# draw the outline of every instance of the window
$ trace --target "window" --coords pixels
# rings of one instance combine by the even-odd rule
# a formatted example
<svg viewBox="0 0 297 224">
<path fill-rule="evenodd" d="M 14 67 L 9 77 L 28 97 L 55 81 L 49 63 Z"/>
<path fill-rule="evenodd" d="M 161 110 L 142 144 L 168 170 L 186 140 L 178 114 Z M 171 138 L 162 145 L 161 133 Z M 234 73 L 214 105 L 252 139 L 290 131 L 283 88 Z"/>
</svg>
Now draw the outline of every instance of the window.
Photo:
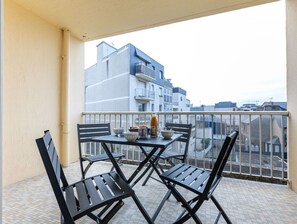
<svg viewBox="0 0 297 224">
<path fill-rule="evenodd" d="M 163 92 L 161 87 L 159 87 L 159 96 L 162 97 L 163 95 L 163 93 L 161 92 Z"/>
<path fill-rule="evenodd" d="M 163 79 L 163 71 L 159 71 L 159 79 Z"/>
<path fill-rule="evenodd" d="M 154 99 L 155 97 L 156 93 L 155 95 L 154 85 L 152 84 L 151 88 L 151 92 L 153 96 Z"/>
<path fill-rule="evenodd" d="M 145 111 L 145 104 L 138 104 L 138 111 L 140 112 Z"/>
<path fill-rule="evenodd" d="M 151 107 L 151 111 L 154 111 L 154 104 L 152 104 Z"/>
<path fill-rule="evenodd" d="M 162 105 L 159 105 L 159 111 L 162 111 Z"/>
</svg>

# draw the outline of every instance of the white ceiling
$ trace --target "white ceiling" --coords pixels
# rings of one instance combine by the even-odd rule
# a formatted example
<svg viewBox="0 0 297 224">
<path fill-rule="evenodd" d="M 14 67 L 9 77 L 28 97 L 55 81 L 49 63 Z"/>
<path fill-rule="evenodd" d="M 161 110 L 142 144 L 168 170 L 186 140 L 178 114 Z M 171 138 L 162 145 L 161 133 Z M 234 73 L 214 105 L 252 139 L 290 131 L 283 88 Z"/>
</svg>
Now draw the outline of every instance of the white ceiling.
<svg viewBox="0 0 297 224">
<path fill-rule="evenodd" d="M 60 28 L 64 28 L 69 29 L 74 36 L 83 41 L 87 41 L 125 33 L 172 23 L 220 13 L 252 6 L 260 4 L 272 2 L 278 0 L 14 0 L 14 1 Z"/>
</svg>

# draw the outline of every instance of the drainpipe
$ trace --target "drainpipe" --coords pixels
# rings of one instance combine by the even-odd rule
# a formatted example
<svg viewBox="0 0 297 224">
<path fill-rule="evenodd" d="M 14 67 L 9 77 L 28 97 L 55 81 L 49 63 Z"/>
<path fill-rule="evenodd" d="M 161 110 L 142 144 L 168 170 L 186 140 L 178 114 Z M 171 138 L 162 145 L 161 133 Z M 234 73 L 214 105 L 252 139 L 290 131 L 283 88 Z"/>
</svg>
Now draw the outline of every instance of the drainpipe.
<svg viewBox="0 0 297 224">
<path fill-rule="evenodd" d="M 69 165 L 69 75 L 69 66 L 70 62 L 69 55 L 70 35 L 70 31 L 66 29 L 63 29 L 62 32 L 63 33 L 62 38 L 62 56 L 61 87 L 61 106 L 60 104 L 61 110 L 61 147 L 62 151 L 61 152 L 61 160 L 64 167 Z"/>
</svg>

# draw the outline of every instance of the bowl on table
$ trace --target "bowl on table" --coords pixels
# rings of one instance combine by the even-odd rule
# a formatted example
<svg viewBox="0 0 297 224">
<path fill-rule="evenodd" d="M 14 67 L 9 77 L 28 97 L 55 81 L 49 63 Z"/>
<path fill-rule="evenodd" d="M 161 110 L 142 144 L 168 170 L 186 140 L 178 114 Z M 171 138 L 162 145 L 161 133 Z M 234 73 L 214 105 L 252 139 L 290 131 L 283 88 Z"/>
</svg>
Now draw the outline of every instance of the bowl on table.
<svg viewBox="0 0 297 224">
<path fill-rule="evenodd" d="M 123 133 L 124 137 L 128 140 L 127 141 L 131 142 L 135 142 L 138 138 L 139 137 L 139 133 L 137 132 L 125 132 Z"/>
<path fill-rule="evenodd" d="M 162 135 L 164 139 L 171 139 L 172 135 L 173 137 L 174 131 L 172 130 L 161 130 L 161 135 Z"/>
<path fill-rule="evenodd" d="M 124 131 L 124 128 L 120 127 L 118 128 L 114 128 L 113 131 L 114 129 L 114 134 L 118 136 L 122 135 Z"/>
</svg>

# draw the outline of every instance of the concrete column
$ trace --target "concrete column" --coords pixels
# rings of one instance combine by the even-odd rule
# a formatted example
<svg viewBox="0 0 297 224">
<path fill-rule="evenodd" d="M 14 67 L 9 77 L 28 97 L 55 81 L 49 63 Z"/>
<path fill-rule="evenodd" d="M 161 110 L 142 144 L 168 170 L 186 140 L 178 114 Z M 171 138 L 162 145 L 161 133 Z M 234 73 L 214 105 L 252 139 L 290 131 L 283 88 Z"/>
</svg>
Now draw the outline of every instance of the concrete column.
<svg viewBox="0 0 297 224">
<path fill-rule="evenodd" d="M 289 174 L 289 178 L 288 176 L 290 187 L 297 193 L 297 103 L 296 99 L 297 93 L 297 35 L 297 0 L 286 0 L 286 40 L 287 44 L 286 48 L 287 52 L 287 94 L 288 110 L 290 113 L 288 132 L 288 140 L 289 138 L 288 146 L 289 152 L 288 151 Z"/>
<path fill-rule="evenodd" d="M 61 91 L 61 147 L 62 145 L 61 152 L 61 159 L 63 166 L 68 166 L 69 164 L 69 109 L 70 105 L 69 98 L 69 76 L 70 56 L 70 34 L 69 30 L 63 30 L 62 54 L 62 58 Z"/>
</svg>

